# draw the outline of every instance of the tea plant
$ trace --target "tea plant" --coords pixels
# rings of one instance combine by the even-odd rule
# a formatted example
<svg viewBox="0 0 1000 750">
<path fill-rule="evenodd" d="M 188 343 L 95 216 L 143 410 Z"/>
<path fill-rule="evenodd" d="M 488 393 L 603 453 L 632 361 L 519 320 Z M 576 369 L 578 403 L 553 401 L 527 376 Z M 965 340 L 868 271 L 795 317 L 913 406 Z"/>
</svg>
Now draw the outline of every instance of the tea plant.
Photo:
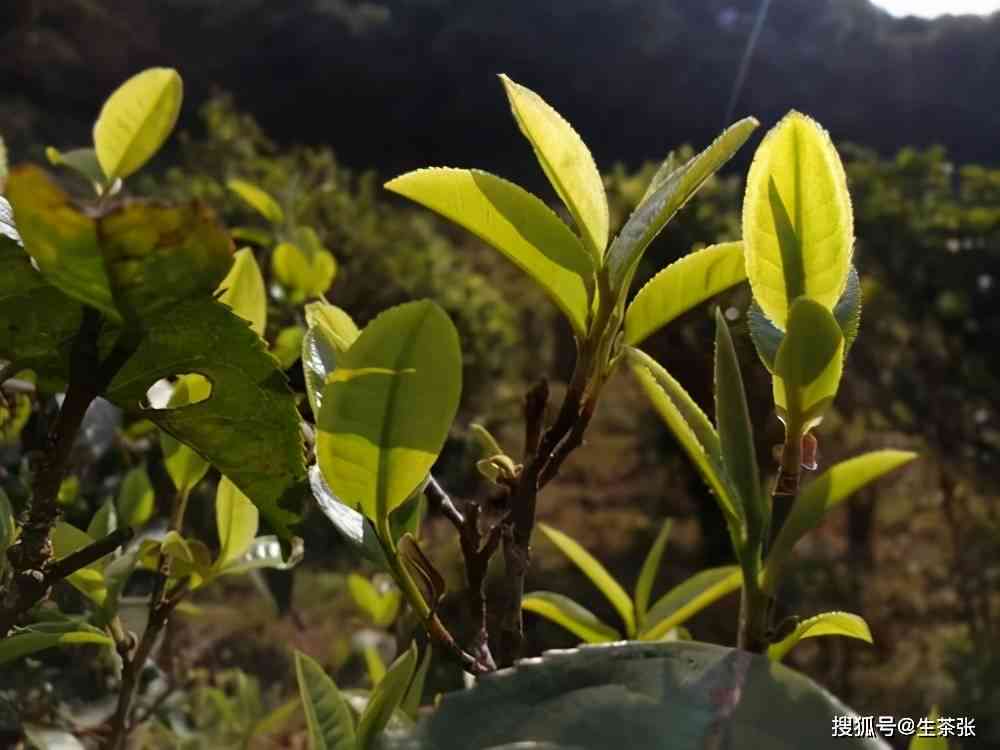
<svg viewBox="0 0 1000 750">
<path fill-rule="evenodd" d="M 154 68 L 128 81 L 108 100 L 94 129 L 94 148 L 49 153 L 49 160 L 83 175 L 97 196 L 82 206 L 37 166 L 15 166 L 6 181 L 0 242 L 0 383 L 28 372 L 38 392 L 66 392 L 43 455 L 31 473 L 31 498 L 17 524 L 6 498 L 0 507 L 6 554 L 0 611 L 0 658 L 9 660 L 47 647 L 77 643 L 113 645 L 122 663 L 122 683 L 106 746 L 119 749 L 138 721 L 132 711 L 139 675 L 169 618 L 187 594 L 221 577 L 260 566 L 288 568 L 301 554 L 296 537 L 307 482 L 322 511 L 362 557 L 391 577 L 398 591 L 380 592 L 363 576 L 349 577 L 351 593 L 377 626 L 389 625 L 404 599 L 434 645 L 474 676 L 513 664 L 523 649 L 522 610 L 541 612 L 590 641 L 675 638 L 687 617 L 737 587 L 742 589 L 737 651 L 685 641 L 670 651 L 622 646 L 620 665 L 610 651 L 587 666 L 608 679 L 629 660 L 641 662 L 625 683 L 674 654 L 685 656 L 666 671 L 696 701 L 722 692 L 778 702 L 803 693 L 814 717 L 830 709 L 831 699 L 799 675 L 745 652 L 758 652 L 778 661 L 803 637 L 837 634 L 871 640 L 860 617 L 836 611 L 774 627 L 772 603 L 796 541 L 851 493 L 914 457 L 903 451 L 880 451 L 842 462 L 800 490 L 800 466 L 812 466 L 812 435 L 832 401 L 860 318 L 860 289 L 850 261 L 853 237 L 850 201 L 837 152 L 817 124 L 793 112 L 764 138 L 749 174 L 741 241 L 711 245 L 667 266 L 630 298 L 633 279 L 649 243 L 757 128 L 754 118 L 739 121 L 683 164 L 667 158 L 613 240 L 604 183 L 585 144 L 565 120 L 532 91 L 502 76 L 512 112 L 577 231 L 536 196 L 488 172 L 449 168 L 417 170 L 385 185 L 468 229 L 529 275 L 565 316 L 577 344 L 574 369 L 553 413 L 546 379 L 531 388 L 524 399 L 524 446 L 517 458 L 481 427 L 473 427 L 486 453 L 476 466 L 494 488 L 497 519 L 476 502 L 456 503 L 431 472 L 457 417 L 462 392 L 463 356 L 456 326 L 438 303 L 422 299 L 391 307 L 360 328 L 346 311 L 322 299 L 337 272 L 333 254 L 272 195 L 241 177 L 228 184 L 268 225 L 226 231 L 204 204 L 166 205 L 117 199 L 123 183 L 154 155 L 171 131 L 180 108 L 181 84 L 176 72 Z M 699 573 L 648 607 L 670 526 L 663 527 L 631 598 L 582 547 L 554 529 L 539 526 L 604 592 L 623 618 L 623 634 L 552 591 L 524 595 L 539 495 L 582 441 L 606 382 L 623 363 L 629 367 L 714 494 L 726 520 L 736 565 Z M 637 347 L 676 317 L 748 278 L 755 300 L 748 317 L 757 352 L 772 375 L 775 404 L 786 434 L 774 493 L 764 487 L 738 361 L 726 319 L 715 311 L 715 425 L 667 370 Z M 61 521 L 58 501 L 72 448 L 90 404 L 102 397 L 162 430 L 164 465 L 174 487 L 167 530 L 124 545 L 150 516 L 150 480 L 141 468 L 127 475 L 116 507 L 105 504 L 84 532 Z M 311 658 L 296 655 L 296 674 L 313 747 L 368 750 L 408 732 L 431 748 L 440 718 L 414 725 L 432 650 L 412 642 L 388 668 L 368 653 L 371 692 L 344 694 Z M 463 555 L 473 636 L 461 643 L 442 616 L 445 580 L 421 545 L 420 532 L 425 503 L 454 525 Z M 189 498 L 212 465 L 221 473 L 214 500 L 219 551 L 183 532 Z M 123 589 L 137 566 L 155 571 L 148 623 L 139 639 L 125 631 L 118 610 Z M 528 689 L 506 697 L 511 711 L 573 678 L 577 665 L 570 656 L 542 660 L 555 679 L 535 683 L 530 671 L 514 674 Z M 269 251 L 273 298 L 283 319 L 274 355 L 267 352 L 268 287 L 252 250 L 233 251 L 233 236 Z M 52 586 L 65 579 L 93 603 L 86 615 L 65 615 L 46 603 Z M 702 713 L 675 705 L 669 713 L 694 736 L 716 731 Z M 282 372 L 300 354 L 306 394 L 301 412 Z M 487 722 L 474 731 L 489 745 L 526 739 Z M 498 592 L 487 594 L 487 573 L 497 555 L 504 561 Z M 492 687 L 470 690 L 468 722 Z M 260 516 L 278 533 L 257 537 Z M 774 504 L 792 496 L 785 520 Z M 721 719 L 738 721 L 735 703 Z M 625 710 L 612 696 L 607 711 Z"/>
</svg>

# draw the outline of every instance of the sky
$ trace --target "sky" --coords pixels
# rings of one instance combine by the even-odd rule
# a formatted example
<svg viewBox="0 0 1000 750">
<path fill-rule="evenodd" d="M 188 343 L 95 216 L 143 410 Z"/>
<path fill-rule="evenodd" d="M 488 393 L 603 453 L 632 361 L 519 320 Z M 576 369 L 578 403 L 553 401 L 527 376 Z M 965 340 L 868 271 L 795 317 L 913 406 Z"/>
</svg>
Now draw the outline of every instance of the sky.
<svg viewBox="0 0 1000 750">
<path fill-rule="evenodd" d="M 1000 9 L 1000 0 L 873 0 L 874 4 L 882 7 L 894 15 L 900 16 L 911 15 L 926 17 L 934 17 L 948 13 L 957 15 L 966 13 L 979 14 L 987 14 Z"/>
</svg>

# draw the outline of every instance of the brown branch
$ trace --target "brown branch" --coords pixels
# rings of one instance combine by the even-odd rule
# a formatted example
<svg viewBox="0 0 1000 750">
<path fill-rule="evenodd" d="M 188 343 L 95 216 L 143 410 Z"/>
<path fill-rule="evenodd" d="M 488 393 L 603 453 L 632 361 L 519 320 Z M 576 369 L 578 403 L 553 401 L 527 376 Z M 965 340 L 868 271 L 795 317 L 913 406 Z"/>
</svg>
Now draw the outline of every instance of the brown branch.
<svg viewBox="0 0 1000 750">
<path fill-rule="evenodd" d="M 442 513 L 460 532 L 465 524 L 465 519 L 460 511 L 457 509 L 449 496 L 433 476 L 430 476 L 428 483 L 424 490 L 424 494 L 432 508 Z"/>
<path fill-rule="evenodd" d="M 128 543 L 132 538 L 135 532 L 129 527 L 123 527 L 112 532 L 101 539 L 51 564 L 48 568 L 45 576 L 46 585 L 50 586 L 63 579 L 80 569 L 89 565 Z"/>
</svg>

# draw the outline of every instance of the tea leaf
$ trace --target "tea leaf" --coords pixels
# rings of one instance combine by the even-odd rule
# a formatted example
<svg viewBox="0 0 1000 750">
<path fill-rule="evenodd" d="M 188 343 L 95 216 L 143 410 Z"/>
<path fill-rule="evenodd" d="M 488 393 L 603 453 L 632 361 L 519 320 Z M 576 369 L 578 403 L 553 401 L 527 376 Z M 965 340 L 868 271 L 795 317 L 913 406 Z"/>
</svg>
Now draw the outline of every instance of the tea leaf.
<svg viewBox="0 0 1000 750">
<path fill-rule="evenodd" d="M 248 181 L 240 179 L 230 179 L 226 184 L 229 189 L 238 196 L 248 205 L 273 224 L 280 224 L 284 222 L 284 214 L 282 208 L 272 196 L 260 187 Z"/>
<path fill-rule="evenodd" d="M 522 132 L 532 145 L 539 163 L 560 198 L 569 210 L 596 263 L 600 264 L 608 240 L 609 212 L 602 178 L 587 147 L 571 125 L 535 92 L 514 82 L 505 75 L 501 76 L 513 113 Z"/>
<path fill-rule="evenodd" d="M 412 680 L 417 662 L 417 649 L 415 641 L 389 668 L 385 676 L 374 689 L 360 719 L 357 732 L 357 750 L 373 750 L 376 746 L 378 738 L 395 711 L 400 705 Z"/>
<path fill-rule="evenodd" d="M 828 511 L 858 490 L 889 472 L 915 459 L 918 454 L 897 450 L 882 450 L 869 453 L 838 463 L 818 477 L 798 493 L 786 520 L 772 546 L 767 559 L 762 580 L 762 588 L 769 593 L 774 592 L 784 566 L 789 558 L 796 542 L 809 531 L 817 526 Z"/>
<path fill-rule="evenodd" d="M 791 304 L 798 296 L 805 295 L 830 311 L 844 292 L 850 267 L 853 244 L 853 215 L 843 166 L 828 134 L 811 118 L 794 111 L 785 116 L 767 135 L 758 148 L 749 172 L 743 210 L 743 235 L 746 252 L 746 268 L 755 299 L 768 317 L 784 331 Z"/>
<path fill-rule="evenodd" d="M 233 255 L 233 263 L 228 273 L 218 286 L 221 293 L 217 298 L 229 307 L 237 315 L 250 323 L 252 330 L 263 338 L 265 332 L 267 317 L 267 295 L 261 271 L 252 250 L 244 247 Z"/>
<path fill-rule="evenodd" d="M 741 570 L 736 566 L 722 566 L 701 571 L 682 582 L 662 596 L 647 613 L 645 630 L 638 636 L 642 640 L 650 641 L 660 639 L 673 629 L 706 607 L 730 593 L 740 588 L 743 579 Z"/>
<path fill-rule="evenodd" d="M 606 263 L 609 270 L 612 287 L 620 299 L 624 299 L 643 254 L 648 246 L 670 220 L 712 175 L 725 164 L 750 136 L 759 123 L 753 118 L 746 118 L 729 127 L 707 148 L 670 174 L 657 189 L 639 204 L 609 248 Z"/>
<path fill-rule="evenodd" d="M 781 413 L 789 415 L 789 423 L 803 421 L 807 424 L 816 422 L 835 395 L 842 375 L 844 339 L 839 326 L 831 313 L 820 304 L 808 298 L 799 298 L 793 303 L 787 319 L 788 331 L 778 349 L 775 359 L 773 386 L 775 403 Z"/>
<path fill-rule="evenodd" d="M 497 249 L 541 286 L 568 318 L 575 332 L 581 336 L 586 333 L 594 268 L 592 258 L 572 231 L 538 198 L 518 186 L 485 172 L 450 168 L 434 168 L 414 171 L 396 178 L 385 185 L 387 189 L 409 198 L 457 223 Z"/>
<path fill-rule="evenodd" d="M 638 622 L 641 624 L 646 615 L 652 590 L 659 571 L 662 558 L 672 526 L 672 519 L 668 518 L 664 522 L 645 559 L 640 572 L 636 586 L 635 595 L 635 604 Z M 634 633 L 629 635 L 634 638 Z"/>
<path fill-rule="evenodd" d="M 223 476 L 218 484 L 215 503 L 217 529 L 219 538 L 220 550 L 215 566 L 219 570 L 242 557 L 248 550 L 257 533 L 259 521 L 258 510 L 253 504 L 227 477 Z"/>
<path fill-rule="evenodd" d="M 522 609 L 538 614 L 568 630 L 587 643 L 602 643 L 613 642 L 621 639 L 621 634 L 614 628 L 606 624 L 581 605 L 565 596 L 553 592 L 543 591 L 535 591 L 523 596 Z"/>
<path fill-rule="evenodd" d="M 859 639 L 873 644 L 870 630 L 864 619 L 857 615 L 845 612 L 827 612 L 809 618 L 798 624 L 792 633 L 780 641 L 768 647 L 767 656 L 773 661 L 781 661 L 788 652 L 801 640 L 805 638 L 829 635 L 839 635 Z"/>
<path fill-rule="evenodd" d="M 127 472 L 120 486 L 116 502 L 117 515 L 122 525 L 137 528 L 146 523 L 152 515 L 154 510 L 154 491 L 144 464 L 134 468 Z"/>
<path fill-rule="evenodd" d="M 625 625 L 626 632 L 634 632 L 636 623 L 635 610 L 632 600 L 620 585 L 596 559 L 574 540 L 564 533 L 543 523 L 538 523 L 538 529 L 589 578 L 620 614 Z"/>
<path fill-rule="evenodd" d="M 682 314 L 745 279 L 742 242 L 731 242 L 711 246 L 692 252 L 664 268 L 640 289 L 626 310 L 624 327 L 626 344 L 635 346 Z"/>
<path fill-rule="evenodd" d="M 296 650 L 295 657 L 296 675 L 307 724 L 309 736 L 310 750 L 357 750 L 353 720 L 347 704 L 334 682 L 315 661 L 301 652 Z"/>
<path fill-rule="evenodd" d="M 126 178 L 145 164 L 160 148 L 172 131 L 180 111 L 183 94 L 182 79 L 175 70 L 166 68 L 151 68 L 132 77 L 114 92 L 105 103 L 94 127 L 94 143 L 100 165 L 109 182 L 113 182 L 116 178 Z"/>
<path fill-rule="evenodd" d="M 113 642 L 111 638 L 95 628 L 78 626 L 74 629 L 68 628 L 54 632 L 42 632 L 29 628 L 17 631 L 0 641 L 0 665 L 45 649 L 60 646 L 93 644 L 112 646 Z"/>
<path fill-rule="evenodd" d="M 457 332 L 447 315 L 432 301 L 406 303 L 386 311 L 373 320 L 347 352 L 324 390 L 317 422 L 317 460 L 331 490 L 378 524 L 407 499 L 427 475 L 443 445 L 456 413 L 460 396 L 462 364 Z"/>
</svg>

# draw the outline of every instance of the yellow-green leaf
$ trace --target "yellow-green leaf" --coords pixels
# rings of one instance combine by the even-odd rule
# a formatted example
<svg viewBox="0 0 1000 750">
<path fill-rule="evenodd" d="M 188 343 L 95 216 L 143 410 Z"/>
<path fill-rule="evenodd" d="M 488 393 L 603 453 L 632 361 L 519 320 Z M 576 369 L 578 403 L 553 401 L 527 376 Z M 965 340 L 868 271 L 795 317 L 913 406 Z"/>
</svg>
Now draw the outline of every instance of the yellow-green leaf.
<svg viewBox="0 0 1000 750">
<path fill-rule="evenodd" d="M 287 242 L 282 242 L 276 247 L 272 256 L 272 270 L 277 280 L 291 292 L 290 298 L 293 303 L 298 303 L 310 297 L 322 296 L 328 291 L 336 276 L 337 266 L 332 253 L 324 249 L 318 250 L 310 256 L 297 245 Z"/>
<path fill-rule="evenodd" d="M 262 338 L 265 332 L 267 316 L 267 295 L 262 275 L 252 249 L 244 248 L 234 254 L 232 267 L 217 288 L 221 292 L 218 299 L 229 307 L 238 316 L 250 322 L 252 329 Z"/>
<path fill-rule="evenodd" d="M 57 646 L 96 644 L 109 646 L 113 645 L 112 639 L 97 629 L 76 623 L 75 626 L 57 630 L 42 630 L 31 628 L 16 631 L 0 642 L 0 665 L 39 651 Z"/>
<path fill-rule="evenodd" d="M 612 286 L 620 300 L 624 299 L 643 254 L 648 246 L 671 219 L 715 172 L 725 164 L 750 136 L 759 123 L 753 118 L 746 118 L 729 127 L 707 148 L 663 179 L 662 184 L 639 204 L 609 248 L 606 260 Z"/>
<path fill-rule="evenodd" d="M 763 544 L 763 534 L 768 525 L 769 504 L 762 492 L 754 441 L 754 434 L 738 359 L 726 321 L 720 310 L 716 309 L 715 368 L 715 392 L 716 420 L 722 457 L 727 477 L 741 502 L 750 544 Z"/>
<path fill-rule="evenodd" d="M 332 493 L 373 520 L 377 527 L 387 519 L 389 513 L 404 502 L 424 479 L 439 454 L 456 413 L 461 391 L 462 360 L 457 331 L 445 312 L 432 301 L 418 301 L 390 308 L 372 321 L 342 358 L 323 392 L 317 423 L 317 460 Z"/>
<path fill-rule="evenodd" d="M 258 508 L 229 479 L 223 476 L 218 485 L 215 502 L 216 518 L 220 549 L 215 565 L 217 569 L 224 568 L 227 564 L 240 560 L 249 548 L 256 535 L 259 522 Z"/>
<path fill-rule="evenodd" d="M 161 432 L 161 448 L 164 458 L 165 467 L 176 489 L 186 497 L 189 493 L 206 474 L 210 464 L 190 447 L 178 441 L 166 432 Z M 206 400 L 211 395 L 212 387 L 208 379 L 198 373 L 190 373 L 182 376 L 177 380 L 168 403 L 168 408 L 174 409 Z"/>
<path fill-rule="evenodd" d="M 918 454 L 897 450 L 882 450 L 865 454 L 842 462 L 829 469 L 799 492 L 767 558 L 762 583 L 764 590 L 772 594 L 775 590 L 782 571 L 797 541 L 809 531 L 817 526 L 828 511 L 856 491 L 891 471 L 913 460 Z"/>
<path fill-rule="evenodd" d="M 338 358 L 349 349 L 357 339 L 360 333 L 356 325 L 349 315 L 340 308 L 323 301 L 305 305 L 305 313 L 308 329 L 302 340 L 302 361 L 307 394 L 314 415 L 319 415 L 321 406 L 323 390 L 329 376 L 337 366 Z"/>
<path fill-rule="evenodd" d="M 105 557 L 72 573 L 66 580 L 76 589 L 100 606 L 108 593 L 102 569 L 107 557 Z M 85 532 L 65 522 L 60 521 L 53 528 L 51 538 L 54 559 L 59 560 L 92 544 L 95 540 Z"/>
<path fill-rule="evenodd" d="M 15 222 L 26 250 L 36 262 L 43 276 L 63 293 L 78 301 L 97 309 L 116 322 L 121 319 L 112 297 L 111 286 L 98 240 L 96 222 L 77 210 L 70 198 L 45 171 L 31 165 L 22 165 L 12 170 L 9 176 L 6 195 L 13 210 Z"/>
<path fill-rule="evenodd" d="M 305 306 L 305 315 L 308 327 L 311 328 L 319 326 L 335 348 L 337 352 L 342 353 L 348 349 L 360 335 L 360 331 L 350 315 L 339 307 L 324 301 L 310 303 Z"/>
<path fill-rule="evenodd" d="M 798 624 L 792 633 L 780 641 L 768 647 L 768 657 L 773 661 L 781 661 L 788 652 L 801 640 L 805 638 L 829 635 L 837 635 L 849 637 L 873 643 L 870 630 L 864 619 L 857 615 L 845 612 L 826 612 L 807 619 Z"/>
<path fill-rule="evenodd" d="M 588 149 L 580 137 L 565 119 L 533 91 L 516 83 L 505 75 L 501 76 L 513 113 L 522 132 L 529 141 L 542 168 L 558 195 L 569 210 L 596 262 L 600 263 L 608 241 L 609 213 L 602 178 Z"/>
<path fill-rule="evenodd" d="M 620 585 L 597 560 L 572 538 L 557 529 L 539 522 L 538 529 L 588 577 L 615 608 L 624 622 L 626 632 L 631 633 L 635 631 L 635 610 L 632 600 Z"/>
<path fill-rule="evenodd" d="M 814 300 L 803 297 L 793 303 L 787 319 L 788 331 L 776 352 L 773 383 L 775 403 L 781 413 L 787 416 L 790 425 L 807 427 L 817 421 L 825 407 L 834 397 L 838 388 L 843 368 L 844 337 L 832 313 Z"/>
<path fill-rule="evenodd" d="M 660 364 L 639 350 L 627 346 L 626 355 L 633 373 L 657 411 L 716 497 L 727 519 L 731 532 L 743 522 L 742 507 L 736 500 L 723 464 L 719 437 L 707 417 L 682 386 Z"/>
<path fill-rule="evenodd" d="M 543 591 L 536 591 L 528 594 L 522 600 L 522 609 L 538 614 L 568 630 L 587 643 L 606 643 L 621 640 L 621 634 L 614 628 L 604 623 L 591 612 L 568 597 L 553 592 Z"/>
<path fill-rule="evenodd" d="M 119 178 L 124 179 L 136 171 L 155 155 L 172 131 L 180 111 L 183 94 L 182 79 L 175 70 L 167 68 L 152 68 L 133 76 L 114 92 L 105 103 L 94 127 L 94 144 L 101 167 L 109 182 Z"/>
<path fill-rule="evenodd" d="M 116 502 L 116 509 L 120 525 L 136 528 L 144 524 L 151 517 L 154 510 L 154 491 L 144 464 L 131 469 L 125 476 L 120 486 Z"/>
<path fill-rule="evenodd" d="M 281 224 L 284 220 L 284 214 L 282 208 L 272 196 L 260 187 L 248 181 L 240 179 L 230 179 L 227 183 L 227 187 L 272 224 Z"/>
<path fill-rule="evenodd" d="M 334 682 L 315 661 L 301 652 L 295 651 L 296 675 L 307 724 L 310 750 L 357 750 L 353 719 L 347 704 Z"/>
<path fill-rule="evenodd" d="M 569 320 L 578 336 L 586 332 L 594 267 L 592 258 L 572 231 L 538 198 L 514 184 L 483 171 L 446 168 L 431 168 L 407 173 L 387 183 L 386 188 L 413 200 L 457 223 L 497 249 L 540 284 Z"/>
<path fill-rule="evenodd" d="M 375 688 L 360 719 L 357 731 L 357 750 L 372 750 L 376 747 L 378 738 L 395 711 L 401 703 L 412 680 L 417 663 L 417 649 L 415 641 L 390 667 L 384 677 Z"/>
<path fill-rule="evenodd" d="M 791 304 L 798 296 L 805 295 L 831 310 L 843 293 L 849 272 L 853 247 L 853 215 L 843 166 L 827 132 L 809 117 L 793 111 L 780 121 L 767 135 L 759 146 L 749 171 L 743 209 L 743 235 L 746 251 L 746 268 L 755 299 L 768 317 L 783 331 Z"/>
<path fill-rule="evenodd" d="M 745 274 L 742 242 L 731 242 L 710 246 L 692 253 L 665 267 L 641 288 L 625 312 L 625 342 L 636 347 L 649 336 L 682 314 L 745 279 Z"/>
<path fill-rule="evenodd" d="M 91 148 L 74 149 L 67 152 L 62 152 L 51 146 L 45 149 L 46 157 L 53 166 L 62 166 L 75 172 L 90 182 L 98 193 L 103 189 L 107 180 L 97 159 L 96 151 Z"/>
<path fill-rule="evenodd" d="M 395 619 L 402 601 L 401 593 L 397 588 L 392 588 L 380 593 L 368 579 L 356 573 L 351 573 L 348 577 L 348 589 L 354 601 L 371 619 L 374 625 L 381 628 L 388 627 Z"/>
<path fill-rule="evenodd" d="M 930 723 L 930 730 L 933 734 L 927 735 L 918 727 L 917 732 L 911 741 L 908 746 L 908 750 L 949 750 L 949 743 L 945 736 L 940 734 L 939 719 L 939 710 L 935 705 L 927 718 Z"/>
<path fill-rule="evenodd" d="M 664 522 L 645 559 L 636 585 L 635 598 L 635 603 L 637 618 L 640 627 L 645 618 L 647 612 L 652 589 L 659 571 L 662 558 L 672 526 L 672 519 L 668 518 Z M 629 637 L 635 637 L 634 633 Z"/>
<path fill-rule="evenodd" d="M 725 566 L 702 570 L 676 586 L 661 597 L 647 613 L 645 629 L 638 637 L 642 640 L 651 641 L 661 639 L 672 630 L 706 607 L 740 588 L 742 584 L 742 571 L 736 566 Z"/>
</svg>

